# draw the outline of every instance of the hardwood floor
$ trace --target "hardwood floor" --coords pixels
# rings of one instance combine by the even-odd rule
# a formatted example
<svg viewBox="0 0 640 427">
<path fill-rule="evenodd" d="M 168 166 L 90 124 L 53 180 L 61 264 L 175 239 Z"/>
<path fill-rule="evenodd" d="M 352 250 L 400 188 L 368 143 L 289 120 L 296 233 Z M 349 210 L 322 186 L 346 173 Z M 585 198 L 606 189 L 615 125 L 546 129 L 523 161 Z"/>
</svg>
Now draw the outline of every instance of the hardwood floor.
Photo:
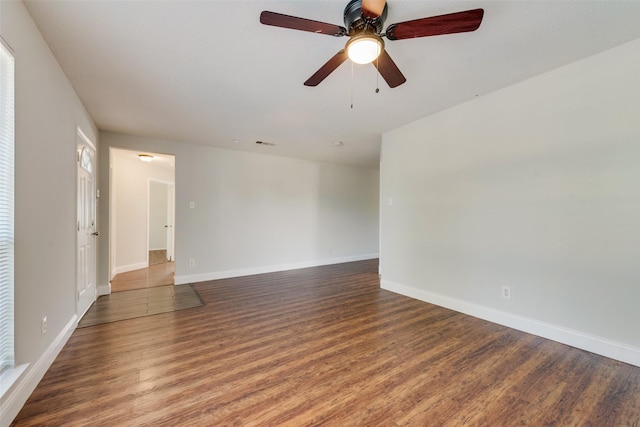
<svg viewBox="0 0 640 427">
<path fill-rule="evenodd" d="M 153 287 L 172 285 L 174 284 L 175 262 L 165 262 L 160 264 L 151 265 L 147 268 L 132 271 L 118 274 L 111 280 L 111 291 L 116 292 L 127 291 L 135 289 L 141 289 Z"/>
<path fill-rule="evenodd" d="M 98 297 L 96 301 L 78 323 L 79 328 L 157 314 L 200 306 L 204 304 L 191 285 L 171 286 L 155 287 L 118 292 Z"/>
<path fill-rule="evenodd" d="M 167 250 L 165 249 L 161 249 L 163 250 L 150 250 L 149 253 L 148 257 L 149 261 L 149 265 L 152 265 L 164 263 L 168 262 L 167 254 Z"/>
<path fill-rule="evenodd" d="M 197 308 L 77 329 L 14 422 L 15 426 L 358 426 L 638 426 L 640 422 L 640 368 L 639 368 L 379 289 L 376 260 L 207 282 L 193 285 L 207 305 Z"/>
</svg>

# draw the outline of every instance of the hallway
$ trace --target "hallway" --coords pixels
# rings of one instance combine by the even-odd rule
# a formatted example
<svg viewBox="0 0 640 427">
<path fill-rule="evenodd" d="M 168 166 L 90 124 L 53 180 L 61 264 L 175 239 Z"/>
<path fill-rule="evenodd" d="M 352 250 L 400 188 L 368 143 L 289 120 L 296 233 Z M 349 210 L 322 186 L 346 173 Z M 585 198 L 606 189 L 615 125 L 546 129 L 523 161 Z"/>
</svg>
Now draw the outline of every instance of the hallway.
<svg viewBox="0 0 640 427">
<path fill-rule="evenodd" d="M 163 286 L 174 285 L 175 263 L 176 262 L 172 261 L 151 265 L 147 268 L 117 274 L 111 281 L 111 289 L 112 293 L 138 289 L 142 289 Z"/>
</svg>

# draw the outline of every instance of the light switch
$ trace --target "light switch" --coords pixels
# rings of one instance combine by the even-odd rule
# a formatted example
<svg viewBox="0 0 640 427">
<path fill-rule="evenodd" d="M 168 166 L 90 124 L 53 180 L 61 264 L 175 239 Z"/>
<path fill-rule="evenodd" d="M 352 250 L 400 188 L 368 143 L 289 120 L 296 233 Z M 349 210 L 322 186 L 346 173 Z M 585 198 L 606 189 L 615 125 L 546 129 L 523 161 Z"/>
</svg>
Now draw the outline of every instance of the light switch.
<svg viewBox="0 0 640 427">
<path fill-rule="evenodd" d="M 195 207 L 195 202 L 191 201 L 189 204 L 189 207 L 192 209 L 196 208 Z"/>
</svg>

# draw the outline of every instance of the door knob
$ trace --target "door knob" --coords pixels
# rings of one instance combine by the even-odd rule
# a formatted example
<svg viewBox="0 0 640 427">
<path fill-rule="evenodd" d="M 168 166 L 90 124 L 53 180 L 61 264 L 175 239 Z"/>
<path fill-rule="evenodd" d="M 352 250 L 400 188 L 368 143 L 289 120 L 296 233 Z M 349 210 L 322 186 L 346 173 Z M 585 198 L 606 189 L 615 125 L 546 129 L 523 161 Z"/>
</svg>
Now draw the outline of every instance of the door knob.
<svg viewBox="0 0 640 427">
<path fill-rule="evenodd" d="M 93 232 L 92 235 L 97 236 L 99 236 L 99 232 L 97 231 L 95 232 Z"/>
</svg>

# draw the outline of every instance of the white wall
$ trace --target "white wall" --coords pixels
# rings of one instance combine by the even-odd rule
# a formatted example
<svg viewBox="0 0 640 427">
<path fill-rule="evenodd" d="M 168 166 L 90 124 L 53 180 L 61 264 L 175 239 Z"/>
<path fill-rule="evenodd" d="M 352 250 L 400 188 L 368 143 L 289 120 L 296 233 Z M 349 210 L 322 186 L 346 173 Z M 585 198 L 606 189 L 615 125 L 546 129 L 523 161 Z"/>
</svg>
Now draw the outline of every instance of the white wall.
<svg viewBox="0 0 640 427">
<path fill-rule="evenodd" d="M 149 182 L 155 180 L 170 182 L 174 182 L 174 170 L 158 166 L 153 163 L 144 163 L 139 160 L 136 152 L 113 150 L 114 161 L 111 169 L 113 174 L 115 209 L 116 214 L 115 223 L 115 264 L 115 274 L 147 267 L 148 262 L 148 222 Z M 105 187 L 103 194 L 110 194 Z M 108 204 L 108 200 L 104 200 L 104 204 Z M 109 222 L 104 219 L 105 225 Z"/>
<path fill-rule="evenodd" d="M 383 136 L 381 167 L 381 272 L 385 288 L 574 345 L 640 366 L 640 101 L 640 39 L 621 46 L 399 128 Z M 512 299 L 501 299 L 501 286 L 511 286 Z"/>
<path fill-rule="evenodd" d="M 15 329 L 16 363 L 29 365 L 22 377 L 0 401 L 0 426 L 8 425 L 26 400 L 75 327 L 76 237 L 75 227 L 76 209 L 76 128 L 77 124 L 95 143 L 97 130 L 50 50 L 21 2 L 0 1 L 0 22 L 1 34 L 15 52 L 16 97 L 15 198 Z M 41 320 L 46 315 L 48 320 L 47 335 L 41 336 Z"/>
<path fill-rule="evenodd" d="M 184 283 L 268 271 L 376 257 L 378 252 L 379 171 L 372 170 L 194 145 L 149 139 L 101 131 L 102 154 L 108 153 L 108 147 L 114 147 L 172 154 L 176 156 L 176 283 Z M 108 176 L 101 176 L 102 191 L 107 195 Z M 195 260 L 195 267 L 189 268 L 190 259 Z M 104 205 L 100 215 L 109 214 Z M 104 219 L 101 232 L 107 233 Z M 189 209 L 189 202 L 194 202 L 195 208 Z M 101 254 L 108 253 L 101 246 Z"/>
</svg>

